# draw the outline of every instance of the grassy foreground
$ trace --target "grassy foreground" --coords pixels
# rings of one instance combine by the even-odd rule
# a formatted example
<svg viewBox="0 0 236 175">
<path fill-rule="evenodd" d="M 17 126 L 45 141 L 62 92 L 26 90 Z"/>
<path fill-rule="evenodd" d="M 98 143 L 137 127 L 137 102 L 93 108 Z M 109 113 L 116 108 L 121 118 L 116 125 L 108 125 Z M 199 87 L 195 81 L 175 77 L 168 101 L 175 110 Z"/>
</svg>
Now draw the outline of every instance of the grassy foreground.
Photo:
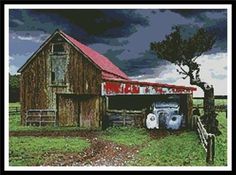
<svg viewBox="0 0 236 175">
<path fill-rule="evenodd" d="M 128 146 L 135 146 L 140 145 L 146 142 L 146 141 L 150 139 L 145 129 L 141 128 L 123 127 L 109 127 L 111 128 L 107 128 L 106 130 L 101 137 L 101 138 L 105 140 L 109 140 L 114 142 L 118 144 L 122 144 Z"/>
<path fill-rule="evenodd" d="M 119 144 L 127 145 L 129 147 L 137 147 L 139 151 L 135 157 L 135 160 L 128 162 L 127 166 L 205 166 L 205 153 L 198 139 L 196 132 L 184 132 L 179 135 L 169 135 L 160 139 L 154 139 L 149 136 L 148 131 L 143 128 L 115 127 L 113 128 L 109 128 L 105 131 L 101 133 L 100 139 L 109 140 Z M 10 148 L 10 165 L 14 166 L 21 165 L 31 166 L 34 165 L 42 165 L 44 161 L 43 155 L 48 152 L 66 153 L 69 152 L 79 152 L 91 145 L 84 139 L 73 137 L 69 138 L 59 137 L 55 138 L 49 137 L 10 137 L 9 150 Z M 219 112 L 217 117 L 219 121 L 219 127 L 222 134 L 216 137 L 215 166 L 227 166 L 227 120 L 225 116 L 225 112 Z M 30 127 L 20 126 L 20 115 L 16 115 L 9 118 L 10 131 L 33 130 L 77 130 L 80 128 L 70 127 L 61 128 L 59 127 Z M 199 99 L 197 103 L 201 103 Z M 193 103 L 196 103 L 195 99 Z"/>
<path fill-rule="evenodd" d="M 172 135 L 164 138 L 160 140 L 154 140 L 148 141 L 147 146 L 142 148 L 139 153 L 137 157 L 136 161 L 130 163 L 131 165 L 150 166 L 205 166 L 206 164 L 205 160 L 206 156 L 205 152 L 200 142 L 198 137 L 195 132 L 186 132 L 179 135 Z M 227 131 L 225 113 L 221 112 L 218 117 L 220 125 L 220 129 L 222 133 L 221 135 L 216 137 L 215 157 L 215 161 L 214 166 L 227 166 Z"/>
<path fill-rule="evenodd" d="M 86 140 L 76 137 L 78 138 L 67 138 L 59 137 L 61 138 L 37 137 L 10 137 L 9 148 L 10 155 L 9 156 L 9 165 L 12 166 L 36 166 L 41 165 L 44 161 L 44 157 L 42 156 L 46 153 L 61 153 L 76 152 L 76 153 L 80 152 L 86 148 L 90 146 L 90 144 Z"/>
</svg>

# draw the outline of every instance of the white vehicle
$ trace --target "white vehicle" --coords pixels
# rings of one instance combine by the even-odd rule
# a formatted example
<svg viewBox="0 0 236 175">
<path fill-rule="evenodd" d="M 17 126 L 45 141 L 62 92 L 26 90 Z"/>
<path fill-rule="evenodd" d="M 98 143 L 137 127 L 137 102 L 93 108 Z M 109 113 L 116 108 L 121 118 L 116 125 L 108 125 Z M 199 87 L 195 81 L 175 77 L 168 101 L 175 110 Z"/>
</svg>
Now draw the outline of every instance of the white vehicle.
<svg viewBox="0 0 236 175">
<path fill-rule="evenodd" d="M 148 129 L 158 129 L 161 127 L 163 127 L 169 129 L 176 130 L 180 128 L 183 123 L 183 114 L 180 114 L 179 109 L 180 108 L 178 103 L 176 102 L 154 102 L 151 106 L 151 110 L 152 112 L 147 115 L 146 121 L 146 125 Z"/>
</svg>

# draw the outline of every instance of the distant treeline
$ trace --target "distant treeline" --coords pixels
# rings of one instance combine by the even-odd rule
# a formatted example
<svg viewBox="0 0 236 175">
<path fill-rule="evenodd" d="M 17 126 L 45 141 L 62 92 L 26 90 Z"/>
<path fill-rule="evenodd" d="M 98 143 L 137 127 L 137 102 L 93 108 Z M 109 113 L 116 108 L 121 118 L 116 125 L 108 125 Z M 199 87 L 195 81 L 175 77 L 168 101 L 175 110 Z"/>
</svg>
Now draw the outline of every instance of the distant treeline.
<svg viewBox="0 0 236 175">
<path fill-rule="evenodd" d="M 215 99 L 227 99 L 227 95 L 215 95 Z M 204 99 L 204 97 L 193 97 L 193 99 Z"/>
<path fill-rule="evenodd" d="M 9 102 L 19 102 L 20 100 L 20 94 L 19 85 L 19 81 L 20 75 L 10 75 L 9 73 Z"/>
</svg>

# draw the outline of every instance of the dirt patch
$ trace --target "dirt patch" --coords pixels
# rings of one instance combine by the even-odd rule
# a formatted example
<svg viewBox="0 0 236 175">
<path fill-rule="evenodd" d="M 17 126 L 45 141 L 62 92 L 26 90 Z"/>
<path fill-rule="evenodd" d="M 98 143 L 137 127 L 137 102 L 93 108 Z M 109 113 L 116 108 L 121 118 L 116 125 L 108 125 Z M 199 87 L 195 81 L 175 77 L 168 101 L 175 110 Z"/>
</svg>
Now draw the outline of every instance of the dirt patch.
<svg viewBox="0 0 236 175">
<path fill-rule="evenodd" d="M 135 146 L 130 147 L 125 145 L 117 144 L 113 142 L 101 139 L 100 137 L 102 133 L 101 131 L 75 131 L 70 131 L 11 131 L 9 136 L 24 136 L 47 137 L 80 137 L 84 138 L 91 143 L 90 147 L 79 153 L 65 153 L 51 152 L 47 152 L 43 154 L 44 160 L 43 166 L 123 166 L 127 165 L 127 161 L 131 161 L 135 159 L 135 155 L 139 152 L 139 149 L 145 145 Z M 149 136 L 150 134 L 151 139 L 160 139 L 173 134 L 178 135 L 182 133 L 182 130 L 178 131 L 158 130 L 148 130 Z"/>
<path fill-rule="evenodd" d="M 102 132 L 96 131 L 11 131 L 10 136 L 24 136 L 47 137 L 80 137 L 84 138 L 91 143 L 91 146 L 80 153 L 69 153 L 47 152 L 43 154 L 45 160 L 42 166 L 122 166 L 126 165 L 128 160 L 133 160 L 135 155 L 139 150 L 135 147 L 130 147 L 123 145 L 114 143 L 110 141 L 104 140 L 98 138 Z"/>
<path fill-rule="evenodd" d="M 9 135 L 12 136 L 27 136 L 44 137 L 78 137 L 89 138 L 93 138 L 99 136 L 101 132 L 97 131 L 10 131 Z"/>
<path fill-rule="evenodd" d="M 160 139 L 166 137 L 170 135 L 179 135 L 184 132 L 186 132 L 186 130 L 181 130 L 173 131 L 164 129 L 161 129 L 157 130 L 148 130 L 149 136 L 153 139 Z"/>
<path fill-rule="evenodd" d="M 135 155 L 138 151 L 137 148 L 132 147 L 128 147 L 124 145 L 119 145 L 109 141 L 106 141 L 95 138 L 94 138 L 90 140 L 91 143 L 91 147 L 90 147 L 83 152 L 81 153 L 55 153 L 57 154 L 51 153 L 47 153 L 43 156 L 47 159 L 43 165 L 44 166 L 122 166 L 126 165 L 127 161 L 129 160 L 133 160 Z"/>
</svg>

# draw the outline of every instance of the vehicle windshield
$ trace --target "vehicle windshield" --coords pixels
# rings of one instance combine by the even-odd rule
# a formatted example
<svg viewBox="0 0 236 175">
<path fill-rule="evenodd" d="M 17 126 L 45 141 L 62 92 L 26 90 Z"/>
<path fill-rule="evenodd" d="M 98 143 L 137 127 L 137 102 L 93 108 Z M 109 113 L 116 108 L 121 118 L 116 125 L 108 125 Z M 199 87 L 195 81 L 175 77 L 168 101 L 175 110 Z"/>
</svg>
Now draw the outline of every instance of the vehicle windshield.
<svg viewBox="0 0 236 175">
<path fill-rule="evenodd" d="M 176 102 L 156 102 L 155 104 L 155 108 L 178 108 L 179 106 L 180 105 Z"/>
</svg>

